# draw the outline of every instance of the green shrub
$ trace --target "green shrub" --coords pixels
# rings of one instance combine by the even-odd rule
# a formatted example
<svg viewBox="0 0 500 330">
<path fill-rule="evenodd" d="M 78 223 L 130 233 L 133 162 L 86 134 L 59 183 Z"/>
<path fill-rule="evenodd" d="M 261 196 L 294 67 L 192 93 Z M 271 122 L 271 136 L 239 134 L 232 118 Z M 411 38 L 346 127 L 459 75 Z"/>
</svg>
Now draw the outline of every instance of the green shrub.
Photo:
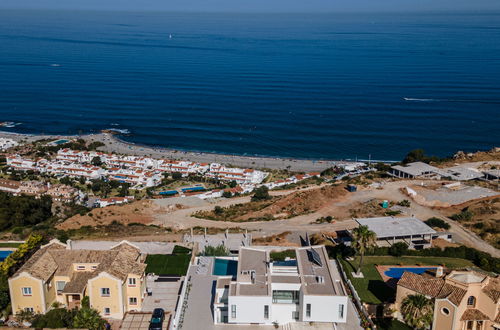
<svg viewBox="0 0 500 330">
<path fill-rule="evenodd" d="M 271 198 L 271 197 L 269 194 L 269 190 L 267 186 L 260 186 L 254 190 L 254 194 L 251 199 L 252 201 L 256 201 L 267 200 Z"/>
<path fill-rule="evenodd" d="M 229 256 L 230 252 L 227 247 L 221 244 L 222 245 L 217 246 L 213 247 L 215 246 L 206 245 L 202 253 L 203 256 Z"/>
<path fill-rule="evenodd" d="M 400 257 L 404 255 L 408 252 L 408 246 L 406 243 L 402 242 L 400 242 L 393 244 L 389 249 L 389 254 L 396 257 Z"/>
<path fill-rule="evenodd" d="M 473 219 L 474 213 L 466 208 L 459 213 L 452 215 L 450 218 L 456 221 L 469 221 Z"/>
<path fill-rule="evenodd" d="M 296 259 L 296 255 L 295 250 L 291 249 L 287 249 L 289 250 L 279 251 L 274 251 L 270 253 L 270 256 L 271 260 L 276 261 L 283 261 L 287 258 L 294 259 Z"/>
<path fill-rule="evenodd" d="M 450 228 L 450 225 L 443 220 L 436 217 L 433 217 L 423 222 L 429 225 L 427 226 L 441 228 L 447 230 Z"/>
</svg>

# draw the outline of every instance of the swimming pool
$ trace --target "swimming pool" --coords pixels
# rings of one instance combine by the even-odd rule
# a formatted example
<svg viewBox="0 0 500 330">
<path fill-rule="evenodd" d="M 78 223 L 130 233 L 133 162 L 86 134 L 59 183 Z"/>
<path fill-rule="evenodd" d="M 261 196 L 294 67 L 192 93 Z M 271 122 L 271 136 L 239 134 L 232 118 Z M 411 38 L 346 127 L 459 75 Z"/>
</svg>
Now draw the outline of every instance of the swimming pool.
<svg viewBox="0 0 500 330">
<path fill-rule="evenodd" d="M 383 273 L 387 276 L 392 278 L 399 279 L 401 278 L 404 272 L 411 272 L 417 274 L 421 274 L 428 270 L 434 270 L 437 268 L 435 267 L 392 267 Z"/>
<path fill-rule="evenodd" d="M 213 275 L 222 276 L 227 276 L 231 275 L 231 276 L 235 277 L 237 272 L 237 266 L 238 262 L 236 260 L 220 259 L 216 258 L 214 262 L 213 273 Z"/>
<path fill-rule="evenodd" d="M 15 251 L 0 251 L 0 261 L 4 261 L 10 254 L 14 252 Z"/>
<path fill-rule="evenodd" d="M 62 139 L 52 142 L 53 144 L 58 145 L 64 144 L 70 141 L 66 139 Z"/>
</svg>

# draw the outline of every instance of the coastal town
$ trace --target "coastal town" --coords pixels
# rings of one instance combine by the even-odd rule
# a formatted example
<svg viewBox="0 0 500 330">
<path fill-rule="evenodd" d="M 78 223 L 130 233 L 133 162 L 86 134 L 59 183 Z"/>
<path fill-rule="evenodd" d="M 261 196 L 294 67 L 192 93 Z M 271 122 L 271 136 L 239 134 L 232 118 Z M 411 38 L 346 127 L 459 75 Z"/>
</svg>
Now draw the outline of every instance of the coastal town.
<svg viewBox="0 0 500 330">
<path fill-rule="evenodd" d="M 500 196 L 499 187 L 500 149 L 468 154 L 460 152 L 448 159 L 430 160 L 420 151 L 413 151 L 401 162 L 393 163 L 345 161 L 323 162 L 318 172 L 258 167 L 235 167 L 233 163 L 203 162 L 161 157 L 162 151 L 142 148 L 143 154 L 108 152 L 115 140 L 110 134 L 96 144 L 95 137 L 57 137 L 46 139 L 18 135 L 0 139 L 2 155 L 0 185 L 0 196 L 5 202 L 5 217 L 0 219 L 3 237 L 0 243 L 5 301 L 1 300 L 4 324 L 10 327 L 85 327 L 80 321 L 86 317 L 97 323 L 91 329 L 201 329 L 266 329 L 451 329 L 492 329 L 500 326 L 499 232 Z M 415 317 L 414 300 L 418 300 L 421 317 Z M 31 222 L 19 220 L 15 212 L 22 218 L 37 214 Z M 17 210 L 7 205 L 30 202 Z"/>
</svg>

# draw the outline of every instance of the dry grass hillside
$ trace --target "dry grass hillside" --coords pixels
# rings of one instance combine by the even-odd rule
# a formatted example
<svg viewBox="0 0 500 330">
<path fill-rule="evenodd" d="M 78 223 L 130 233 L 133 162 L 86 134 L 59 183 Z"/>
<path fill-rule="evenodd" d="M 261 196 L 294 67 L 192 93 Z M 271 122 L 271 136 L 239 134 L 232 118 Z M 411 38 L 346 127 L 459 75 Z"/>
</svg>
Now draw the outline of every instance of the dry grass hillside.
<svg viewBox="0 0 500 330">
<path fill-rule="evenodd" d="M 147 225 L 152 223 L 154 214 L 160 212 L 170 212 L 183 207 L 179 205 L 172 205 L 168 207 L 161 207 L 149 200 L 141 200 L 129 204 L 121 205 L 115 205 L 102 208 L 97 208 L 84 215 L 76 215 L 66 220 L 62 223 L 57 225 L 56 228 L 64 230 L 73 229 L 77 229 L 83 226 L 89 226 L 93 227 L 100 226 L 105 226 L 114 222 L 118 222 L 127 225 L 133 223 L 137 223 Z M 171 208 L 168 210 L 165 208 Z"/>
<path fill-rule="evenodd" d="M 330 185 L 315 189 L 311 189 L 306 191 L 299 191 L 286 195 L 278 197 L 274 197 L 270 200 L 245 203 L 246 204 L 237 204 L 222 208 L 215 208 L 209 211 L 203 211 L 195 213 L 195 217 L 221 221 L 233 221 L 237 222 L 274 220 L 291 218 L 301 215 L 315 212 L 330 205 L 335 201 L 341 200 L 347 193 L 343 186 L 336 186 Z"/>
</svg>

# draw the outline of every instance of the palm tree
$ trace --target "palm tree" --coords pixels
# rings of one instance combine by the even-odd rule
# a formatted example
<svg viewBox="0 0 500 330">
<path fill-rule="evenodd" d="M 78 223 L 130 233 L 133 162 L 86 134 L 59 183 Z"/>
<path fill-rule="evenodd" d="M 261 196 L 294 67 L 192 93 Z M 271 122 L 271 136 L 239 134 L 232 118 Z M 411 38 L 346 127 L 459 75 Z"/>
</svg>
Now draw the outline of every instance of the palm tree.
<svg viewBox="0 0 500 330">
<path fill-rule="evenodd" d="M 425 296 L 420 294 L 407 296 L 403 301 L 401 307 L 401 313 L 406 324 L 415 329 L 419 330 L 424 329 L 428 329 L 432 322 L 433 318 L 434 305 L 431 299 L 426 298 Z"/>
<path fill-rule="evenodd" d="M 368 226 L 360 226 L 353 229 L 352 234 L 353 239 L 352 246 L 358 252 L 360 256 L 360 260 L 357 272 L 359 276 L 363 262 L 363 258 L 366 251 L 375 245 L 376 235 L 373 231 L 369 230 Z"/>
<path fill-rule="evenodd" d="M 97 310 L 90 308 L 82 307 L 78 312 L 75 317 L 73 321 L 73 328 L 85 328 L 91 330 L 100 330 L 104 329 L 106 321 L 102 319 Z"/>
</svg>

